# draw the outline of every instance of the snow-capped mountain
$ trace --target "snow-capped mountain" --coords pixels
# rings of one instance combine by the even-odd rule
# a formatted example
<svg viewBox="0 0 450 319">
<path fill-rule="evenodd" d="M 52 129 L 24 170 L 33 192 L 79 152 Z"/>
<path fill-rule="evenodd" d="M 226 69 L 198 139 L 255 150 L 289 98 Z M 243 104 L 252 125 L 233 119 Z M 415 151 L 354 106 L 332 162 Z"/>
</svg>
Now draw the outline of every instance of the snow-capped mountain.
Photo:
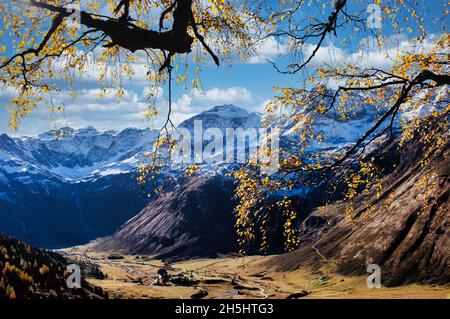
<svg viewBox="0 0 450 319">
<path fill-rule="evenodd" d="M 304 146 L 317 153 L 332 149 L 341 149 L 353 143 L 366 132 L 375 125 L 378 119 L 392 106 L 383 101 L 367 104 L 363 102 L 369 97 L 375 101 L 380 100 L 374 92 L 352 92 L 344 103 L 337 99 L 333 107 L 331 107 L 333 91 L 327 92 L 328 98 L 323 99 L 323 107 L 328 110 L 319 116 L 315 111 L 313 116 L 315 120 L 312 124 L 312 131 L 314 136 L 321 136 L 320 141 L 317 139 Z M 427 115 L 434 111 L 442 111 L 447 105 L 445 98 L 448 94 L 448 86 L 439 88 L 422 90 L 417 94 L 413 94 L 410 100 L 401 106 L 393 123 L 393 129 L 397 130 L 404 121 L 408 122 Z M 271 118 L 268 122 L 281 128 L 284 141 L 297 142 L 297 136 L 308 123 L 304 120 L 298 120 L 296 116 L 310 114 L 317 106 L 317 99 L 312 98 L 300 108 L 293 110 L 287 110 L 288 116 L 277 117 Z M 390 123 L 389 119 L 379 127 L 377 132 L 381 132 Z M 341 119 L 341 115 L 345 115 L 346 119 Z"/>
<path fill-rule="evenodd" d="M 228 128 L 240 128 L 244 129 L 253 128 L 259 128 L 261 121 L 261 115 L 255 112 L 249 112 L 242 108 L 232 105 L 219 105 L 221 106 L 216 106 L 197 115 L 181 123 L 178 127 L 181 128 L 185 128 L 192 132 L 194 131 L 194 127 L 195 121 L 202 121 L 202 129 L 205 130 L 209 128 L 219 128 L 224 134 L 227 127 Z"/>
<path fill-rule="evenodd" d="M 381 107 L 380 108 L 372 105 L 364 105 L 364 95 L 354 94 L 349 105 L 340 105 L 339 102 L 335 102 L 335 107 L 330 107 L 333 98 L 325 98 L 322 102 L 323 107 L 328 110 L 321 114 L 315 110 L 318 103 L 317 98 L 312 97 L 301 108 L 283 110 L 281 115 L 272 115 L 264 120 L 274 127 L 280 127 L 282 134 L 281 139 L 284 145 L 295 144 L 300 141 L 299 137 L 303 131 L 308 131 L 308 137 L 310 128 L 314 138 L 308 143 L 301 145 L 303 149 L 318 153 L 329 150 L 342 148 L 354 142 L 363 134 L 373 126 L 383 111 Z M 344 120 L 340 119 L 343 113 L 348 117 Z M 353 108 L 355 104 L 361 105 L 361 107 Z M 327 95 L 332 96 L 333 92 L 329 91 Z M 310 118 L 315 119 L 310 122 Z"/>
<path fill-rule="evenodd" d="M 76 130 L 69 128 L 63 128 L 55 132 L 46 132 L 36 137 L 11 138 L 4 134 L 0 136 L 0 161 L 2 169 L 10 173 L 16 172 L 45 173 L 54 177 L 70 181 L 75 181 L 82 178 L 87 178 L 97 175 L 106 175 L 113 172 L 128 172 L 135 167 L 138 161 L 137 157 L 145 151 L 150 150 L 153 142 L 157 135 L 157 131 L 143 130 L 131 128 L 118 132 L 113 131 L 99 132 L 92 127 Z"/>
<path fill-rule="evenodd" d="M 92 127 L 74 129 L 65 127 L 58 130 L 43 133 L 36 137 L 10 137 L 5 134 L 0 135 L 0 230 L 40 246 L 49 247 L 56 247 L 79 244 L 98 237 L 111 234 L 122 223 L 139 212 L 149 201 L 147 196 L 158 181 L 141 186 L 136 183 L 137 169 L 146 160 L 145 153 L 151 151 L 158 134 L 157 130 L 129 128 L 119 132 L 113 131 L 101 132 Z M 244 128 L 259 127 L 260 116 L 232 105 L 225 105 L 212 108 L 182 123 L 180 127 L 188 128 L 193 119 L 202 120 L 203 128 L 219 127 Z M 209 164 L 204 170 L 212 169 Z"/>
<path fill-rule="evenodd" d="M 232 105 L 220 105 L 205 111 L 183 122 L 179 125 L 177 130 L 180 134 L 184 134 L 183 129 L 188 130 L 191 138 L 191 159 L 205 163 L 213 163 L 217 166 L 223 164 L 231 164 L 224 161 L 228 158 L 234 158 L 235 163 L 241 162 L 237 160 L 238 154 L 248 154 L 249 146 L 256 147 L 258 143 L 259 130 L 261 127 L 261 115 L 255 112 L 249 112 L 242 108 Z M 201 169 L 212 170 L 217 170 L 218 167 L 212 167 L 209 165 L 202 165 Z M 195 144 L 201 144 L 202 147 L 196 147 Z"/>
<path fill-rule="evenodd" d="M 147 194 L 152 187 L 151 183 L 143 187 L 137 185 L 136 180 L 137 175 L 136 170 L 144 151 L 151 149 L 155 135 L 154 131 L 134 129 L 129 129 L 119 132 L 99 132 L 92 127 L 76 130 L 64 127 L 56 132 L 47 132 L 35 137 L 22 137 L 12 138 L 4 134 L 0 135 L 0 230 L 45 247 L 56 247 L 76 244 L 111 233 L 121 223 L 138 212 L 148 201 Z"/>
</svg>

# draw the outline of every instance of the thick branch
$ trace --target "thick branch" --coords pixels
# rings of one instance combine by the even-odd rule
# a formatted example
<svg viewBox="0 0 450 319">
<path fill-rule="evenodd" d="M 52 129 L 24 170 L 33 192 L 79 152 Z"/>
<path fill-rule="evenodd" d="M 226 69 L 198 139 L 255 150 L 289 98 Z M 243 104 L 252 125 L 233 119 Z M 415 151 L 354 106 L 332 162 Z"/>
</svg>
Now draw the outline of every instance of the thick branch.
<svg viewBox="0 0 450 319">
<path fill-rule="evenodd" d="M 164 20 L 167 14 L 173 10 L 175 8 L 176 2 L 173 2 L 172 4 L 161 13 L 159 21 L 159 29 L 161 32 L 164 28 Z"/>
<path fill-rule="evenodd" d="M 77 12 L 80 16 L 79 24 L 86 26 L 89 32 L 93 31 L 98 31 L 103 33 L 105 37 L 109 37 L 111 41 L 105 46 L 112 46 L 116 45 L 133 52 L 139 50 L 156 49 L 169 52 L 170 57 L 177 53 L 190 53 L 194 38 L 188 34 L 188 27 L 190 26 L 194 29 L 194 33 L 196 37 L 212 57 L 217 65 L 219 65 L 219 61 L 217 57 L 207 45 L 202 35 L 198 34 L 192 11 L 192 0 L 175 0 L 162 14 L 160 20 L 160 29 L 162 29 L 162 23 L 165 17 L 169 12 L 173 11 L 173 21 L 172 30 L 166 31 L 157 31 L 144 29 L 132 23 L 132 19 L 129 16 L 130 0 L 121 0 L 115 10 L 115 15 L 123 8 L 123 15 L 118 19 L 111 17 L 100 16 L 83 11 Z M 13 0 L 13 1 L 52 12 L 57 13 L 53 21 L 50 29 L 37 49 L 32 48 L 17 54 L 0 66 L 1 69 L 6 66 L 19 56 L 24 57 L 28 54 L 32 53 L 38 55 L 53 34 L 61 24 L 64 18 L 69 17 L 73 12 L 64 7 L 33 0 L 29 1 L 19 0 Z M 162 68 L 168 67 L 166 63 Z"/>
<path fill-rule="evenodd" d="M 192 0 L 177 0 L 177 5 L 174 11 L 174 22 L 172 30 L 165 32 L 144 29 L 130 23 L 125 24 L 121 21 L 117 19 L 111 18 L 104 19 L 98 18 L 84 11 L 80 11 L 80 23 L 85 26 L 102 32 L 112 39 L 114 44 L 134 52 L 138 50 L 151 49 L 159 49 L 177 53 L 185 53 L 190 52 L 193 39 L 187 32 L 191 10 Z M 66 8 L 53 5 L 37 1 L 31 1 L 29 5 L 54 12 L 66 14 L 67 12 Z"/>
<path fill-rule="evenodd" d="M 128 20 L 129 15 L 129 11 L 130 1 L 128 0 L 122 0 L 117 6 L 114 12 L 114 14 L 118 14 L 122 7 L 124 7 L 124 11 L 121 17 L 121 20 Z"/>
</svg>

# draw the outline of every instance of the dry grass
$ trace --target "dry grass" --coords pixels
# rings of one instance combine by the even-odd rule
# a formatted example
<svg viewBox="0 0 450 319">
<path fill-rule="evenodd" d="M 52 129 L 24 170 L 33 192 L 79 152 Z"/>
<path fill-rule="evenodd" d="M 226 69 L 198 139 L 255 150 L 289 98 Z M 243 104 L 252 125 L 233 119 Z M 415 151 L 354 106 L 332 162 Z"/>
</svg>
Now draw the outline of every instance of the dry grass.
<svg viewBox="0 0 450 319">
<path fill-rule="evenodd" d="M 103 280 L 91 279 L 87 280 L 107 291 L 112 298 L 191 298 L 192 294 L 202 289 L 208 292 L 207 298 L 285 298 L 291 294 L 305 290 L 310 293 L 303 298 L 367 298 L 371 299 L 384 298 L 450 298 L 450 287 L 412 284 L 394 288 L 369 289 L 366 284 L 366 276 L 342 276 L 329 270 L 330 266 L 314 272 L 304 268 L 285 272 L 276 269 L 267 265 L 268 256 L 253 256 L 242 258 L 232 257 L 213 259 L 202 259 L 179 262 L 171 264 L 168 271 L 170 275 L 182 273 L 189 276 L 199 282 L 197 287 L 169 286 L 158 286 L 151 284 L 157 276 L 157 270 L 164 266 L 163 262 L 146 257 L 126 256 L 119 260 L 107 260 L 108 253 L 96 253 L 91 251 L 89 245 L 85 245 L 61 251 L 72 258 L 81 258 L 97 264 L 109 278 Z"/>
</svg>

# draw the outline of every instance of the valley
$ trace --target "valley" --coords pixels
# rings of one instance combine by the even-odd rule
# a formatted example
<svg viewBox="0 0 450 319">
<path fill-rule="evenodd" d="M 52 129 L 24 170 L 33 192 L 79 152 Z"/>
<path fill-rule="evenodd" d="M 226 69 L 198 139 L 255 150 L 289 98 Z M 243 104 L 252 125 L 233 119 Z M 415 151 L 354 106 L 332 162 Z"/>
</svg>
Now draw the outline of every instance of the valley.
<svg viewBox="0 0 450 319">
<path fill-rule="evenodd" d="M 92 250 L 92 244 L 77 246 L 59 251 L 68 259 L 74 261 L 80 260 L 94 264 L 100 268 L 103 273 L 108 276 L 104 279 L 86 278 L 89 283 L 103 289 L 112 298 L 128 298 L 189 299 L 193 298 L 216 299 L 246 299 L 275 298 L 285 299 L 314 298 L 362 298 L 375 299 L 394 298 L 411 299 L 434 298 L 439 299 L 450 298 L 450 285 L 409 284 L 397 287 L 384 287 L 371 289 L 367 287 L 366 282 L 367 276 L 345 276 L 335 273 L 331 264 L 322 267 L 316 270 L 304 267 L 289 271 L 281 270 L 273 264 L 273 259 L 283 261 L 283 255 L 271 256 L 222 256 L 218 258 L 198 259 L 168 263 L 147 256 L 133 255 L 123 255 L 123 259 L 108 259 L 110 252 L 96 252 Z M 158 273 L 159 269 L 166 269 L 168 274 L 177 283 L 158 284 Z"/>
</svg>

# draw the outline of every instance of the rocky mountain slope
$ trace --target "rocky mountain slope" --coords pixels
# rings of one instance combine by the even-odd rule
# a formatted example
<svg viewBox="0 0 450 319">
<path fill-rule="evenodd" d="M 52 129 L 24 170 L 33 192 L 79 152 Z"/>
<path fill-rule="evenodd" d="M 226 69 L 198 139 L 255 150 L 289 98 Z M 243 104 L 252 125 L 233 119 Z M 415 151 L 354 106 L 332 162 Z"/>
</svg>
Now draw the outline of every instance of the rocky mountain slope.
<svg viewBox="0 0 450 319">
<path fill-rule="evenodd" d="M 450 162 L 448 146 L 424 162 L 423 154 L 426 147 L 421 139 L 417 137 L 401 146 L 398 139 L 391 141 L 386 148 L 376 150 L 378 158 L 376 163 L 384 172 L 382 192 L 377 195 L 375 191 L 369 195 L 359 195 L 352 202 L 355 208 L 354 219 L 348 220 L 344 207 L 350 203 L 336 199 L 329 206 L 317 207 L 323 203 L 327 185 L 314 189 L 304 197 L 292 198 L 299 208 L 313 210 L 309 216 L 301 219 L 299 224 L 302 246 L 299 250 L 271 258 L 265 265 L 285 271 L 292 271 L 303 266 L 320 267 L 334 265 L 336 271 L 345 275 L 365 275 L 369 264 L 379 264 L 382 270 L 382 285 L 389 286 L 419 282 L 444 284 L 450 282 L 450 229 L 448 219 L 450 203 Z M 147 254 L 168 260 L 176 260 L 197 257 L 215 257 L 218 252 L 225 253 L 235 252 L 232 210 L 232 184 L 225 184 L 223 175 L 209 176 L 198 176 L 163 196 L 126 223 L 112 236 L 103 240 L 94 248 L 98 251 L 107 250 L 118 250 L 127 254 Z M 277 212 L 272 212 L 270 240 L 272 244 L 270 252 L 280 252 L 282 241 L 279 230 L 283 227 L 276 220 Z"/>
<path fill-rule="evenodd" d="M 229 246 L 227 241 L 222 244 L 223 238 L 234 238 L 232 196 L 233 198 L 233 187 L 219 187 L 225 179 L 223 171 L 212 178 L 206 176 L 213 171 L 211 167 L 207 168 L 184 185 L 182 181 L 176 188 L 152 203 L 137 216 L 126 223 L 112 236 L 105 239 L 97 246 L 97 250 L 119 250 L 125 253 L 134 253 L 154 255 L 167 259 L 182 259 L 196 257 L 209 257 L 214 256 L 218 253 L 233 253 L 237 251 L 235 244 Z M 314 209 L 328 202 L 334 202 L 342 197 L 345 186 L 337 181 L 330 183 L 319 182 L 312 176 L 314 180 L 311 184 L 304 184 L 302 190 L 295 190 L 288 195 L 294 204 L 302 213 L 298 222 L 301 228 L 322 219 L 307 218 L 308 214 Z M 331 126 L 332 115 L 323 116 L 319 121 L 321 129 L 330 128 L 327 132 L 327 152 L 331 149 L 337 150 L 351 142 L 364 130 L 372 124 L 375 110 L 354 113 L 348 122 L 335 122 Z M 282 233 L 284 218 L 276 209 L 272 209 L 267 215 L 268 238 L 269 246 L 266 253 L 279 253 L 284 251 Z M 215 125 L 219 125 L 212 114 L 219 112 L 216 107 L 195 117 L 198 119 L 204 117 Z M 380 164 L 386 174 L 392 171 L 392 168 L 399 164 L 401 160 L 397 157 L 394 164 L 393 159 Z M 217 198 L 219 205 L 226 206 L 217 211 L 216 204 L 209 199 L 216 196 L 211 194 L 207 200 L 197 197 L 204 192 L 209 193 L 220 194 Z M 231 119 L 236 114 L 250 115 L 233 107 L 224 106 Z M 283 139 L 292 139 L 292 125 L 285 123 Z M 251 253 L 259 253 L 258 233 L 255 240 L 247 250 Z M 209 218 L 212 225 L 221 224 L 220 232 L 212 232 L 205 222 Z M 315 236 L 322 231 L 313 229 L 307 236 Z M 191 222 L 200 229 L 197 234 L 193 234 Z M 193 129 L 193 121 L 188 120 L 184 125 Z M 334 176 L 328 176 L 332 181 Z M 199 210 L 197 215 L 195 209 Z"/>
<path fill-rule="evenodd" d="M 318 268 L 328 264 L 334 264 L 338 272 L 347 275 L 365 275 L 368 264 L 377 264 L 382 268 L 382 285 L 391 286 L 414 282 L 435 283 L 444 284 L 450 282 L 450 226 L 448 218 L 450 203 L 450 159 L 448 155 L 448 146 L 441 152 L 433 154 L 432 158 L 423 165 L 423 147 L 420 140 L 415 140 L 398 150 L 398 143 L 392 143 L 384 152 L 381 158 L 389 165 L 396 168 L 383 179 L 384 188 L 380 196 L 372 195 L 367 198 L 361 195 L 354 199 L 356 218 L 350 220 L 345 216 L 344 203 L 338 203 L 317 209 L 301 225 L 303 247 L 296 251 L 272 258 L 267 264 L 286 270 L 292 270 L 302 266 L 309 265 Z"/>
<path fill-rule="evenodd" d="M 89 128 L 82 130 L 64 129 L 65 134 L 58 140 L 46 133 L 38 138 L 12 138 L 2 135 L 0 139 L 0 229 L 46 247 L 79 244 L 98 237 L 113 234 L 96 243 L 96 250 L 117 250 L 124 253 L 152 255 L 167 260 L 201 257 L 215 257 L 221 253 L 237 252 L 233 223 L 233 182 L 225 176 L 229 169 L 224 163 L 201 165 L 198 174 L 187 180 L 179 177 L 172 188 L 148 205 L 146 195 L 153 185 L 147 185 L 147 190 L 138 188 L 135 181 L 139 157 L 154 137 L 153 132 L 130 129 L 120 132 L 98 132 Z M 425 166 L 421 164 L 421 145 L 416 141 L 399 151 L 396 143 L 392 143 L 380 160 L 386 175 L 384 193 L 380 198 L 356 198 L 357 219 L 347 222 L 342 204 L 338 202 L 319 209 L 307 216 L 315 208 L 329 201 L 336 201 L 339 197 L 325 199 L 326 184 L 288 194 L 303 213 L 299 226 L 301 230 L 303 247 L 298 251 L 272 258 L 270 263 L 283 269 L 294 269 L 305 263 L 318 267 L 326 260 L 334 260 L 339 271 L 345 274 L 364 274 L 368 263 L 377 263 L 383 267 L 385 284 L 389 285 L 431 279 L 437 282 L 448 281 L 448 196 L 448 154 L 436 154 L 432 162 Z M 372 112 L 358 112 L 347 122 L 336 121 L 328 114 L 319 119 L 319 127 L 326 136 L 326 143 L 321 145 L 325 151 L 340 150 L 360 136 L 361 131 L 371 125 Z M 194 120 L 202 120 L 203 128 L 248 128 L 260 125 L 259 115 L 226 104 L 204 112 L 179 125 L 193 131 Z M 272 212 L 270 222 L 271 252 L 281 252 L 283 222 L 279 220 L 277 212 Z M 283 123 L 282 143 L 294 139 L 294 126 L 299 123 Z"/>
<path fill-rule="evenodd" d="M 184 184 L 176 186 L 172 191 L 166 193 L 143 209 L 140 213 L 123 224 L 116 233 L 109 237 L 101 240 L 94 246 L 97 251 L 111 250 L 129 254 L 150 254 L 162 259 L 186 259 L 196 257 L 215 257 L 220 253 L 229 253 L 237 250 L 235 237 L 233 229 L 234 222 L 233 211 L 234 204 L 232 198 L 234 185 L 232 180 L 219 174 L 211 174 L 207 176 L 196 176 Z"/>
</svg>

